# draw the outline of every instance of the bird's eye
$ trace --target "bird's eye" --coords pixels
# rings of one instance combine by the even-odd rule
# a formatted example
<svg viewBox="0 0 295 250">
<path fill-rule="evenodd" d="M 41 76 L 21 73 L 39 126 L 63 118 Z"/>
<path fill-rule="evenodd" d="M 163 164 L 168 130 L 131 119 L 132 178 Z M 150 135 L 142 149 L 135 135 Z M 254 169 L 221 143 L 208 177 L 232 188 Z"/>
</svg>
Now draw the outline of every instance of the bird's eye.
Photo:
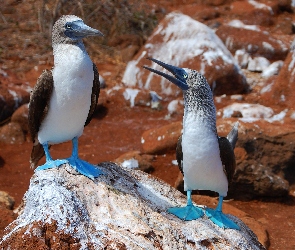
<svg viewBox="0 0 295 250">
<path fill-rule="evenodd" d="M 65 27 L 67 29 L 71 29 L 71 26 L 68 24 L 66 24 Z"/>
<path fill-rule="evenodd" d="M 187 78 L 187 74 L 185 74 L 182 76 L 186 79 Z"/>
</svg>

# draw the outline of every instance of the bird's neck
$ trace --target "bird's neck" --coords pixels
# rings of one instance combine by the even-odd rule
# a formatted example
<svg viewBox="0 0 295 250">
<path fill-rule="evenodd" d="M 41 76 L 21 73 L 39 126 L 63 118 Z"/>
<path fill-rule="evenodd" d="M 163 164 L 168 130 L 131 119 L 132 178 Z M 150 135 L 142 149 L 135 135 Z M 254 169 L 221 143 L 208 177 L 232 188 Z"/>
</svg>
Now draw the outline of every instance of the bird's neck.
<svg viewBox="0 0 295 250">
<path fill-rule="evenodd" d="M 54 64 L 56 68 L 59 64 L 63 64 L 67 62 L 72 62 L 79 63 L 80 60 L 81 64 L 85 58 L 89 58 L 84 45 L 81 41 L 78 43 L 72 44 L 68 43 L 64 43 L 53 45 Z"/>
<path fill-rule="evenodd" d="M 188 92 L 184 93 L 184 112 L 183 123 L 184 125 L 190 123 L 194 124 L 194 126 L 203 126 L 203 127 L 208 129 L 215 133 L 216 133 L 216 111 L 215 106 L 213 101 L 213 97 L 211 93 L 207 93 L 207 95 L 203 95 L 201 96 L 196 93 L 191 93 Z"/>
</svg>

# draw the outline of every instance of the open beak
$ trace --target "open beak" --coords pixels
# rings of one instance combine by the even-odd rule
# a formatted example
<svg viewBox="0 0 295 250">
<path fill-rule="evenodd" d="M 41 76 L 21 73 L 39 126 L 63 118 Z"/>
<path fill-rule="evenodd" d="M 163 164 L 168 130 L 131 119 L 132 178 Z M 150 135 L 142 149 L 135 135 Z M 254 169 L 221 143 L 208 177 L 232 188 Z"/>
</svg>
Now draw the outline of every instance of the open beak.
<svg viewBox="0 0 295 250">
<path fill-rule="evenodd" d="M 184 90 L 188 90 L 188 86 L 186 82 L 187 76 L 187 74 L 185 70 L 181 68 L 167 64 L 153 58 L 146 58 L 156 63 L 166 69 L 174 75 L 175 77 L 172 76 L 159 71 L 148 67 L 146 66 L 144 66 L 142 67 L 148 70 L 161 76 L 162 76 L 168 80 L 173 83 L 181 89 Z"/>
</svg>

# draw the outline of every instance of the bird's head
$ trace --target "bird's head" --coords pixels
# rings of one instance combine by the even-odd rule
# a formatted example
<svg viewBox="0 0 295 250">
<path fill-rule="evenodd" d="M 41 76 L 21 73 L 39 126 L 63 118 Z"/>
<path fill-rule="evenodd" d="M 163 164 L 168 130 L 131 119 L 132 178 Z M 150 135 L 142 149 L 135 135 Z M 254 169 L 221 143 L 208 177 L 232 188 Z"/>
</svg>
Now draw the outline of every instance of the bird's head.
<svg viewBox="0 0 295 250">
<path fill-rule="evenodd" d="M 78 17 L 73 15 L 65 15 L 61 17 L 55 22 L 52 32 L 52 37 L 53 43 L 64 42 L 74 43 L 80 41 L 84 38 L 90 36 L 103 36 L 103 34 L 98 30 L 92 28 L 86 25 L 81 18 Z"/>
<path fill-rule="evenodd" d="M 177 86 L 184 91 L 188 90 L 189 89 L 193 89 L 198 87 L 198 81 L 195 80 L 198 78 L 203 77 L 198 71 L 189 69 L 187 68 L 181 68 L 167 64 L 153 58 L 146 58 L 148 59 L 163 67 L 174 75 L 174 77 L 172 76 L 146 66 L 143 66 L 144 68 L 165 78 L 176 85 Z"/>
</svg>

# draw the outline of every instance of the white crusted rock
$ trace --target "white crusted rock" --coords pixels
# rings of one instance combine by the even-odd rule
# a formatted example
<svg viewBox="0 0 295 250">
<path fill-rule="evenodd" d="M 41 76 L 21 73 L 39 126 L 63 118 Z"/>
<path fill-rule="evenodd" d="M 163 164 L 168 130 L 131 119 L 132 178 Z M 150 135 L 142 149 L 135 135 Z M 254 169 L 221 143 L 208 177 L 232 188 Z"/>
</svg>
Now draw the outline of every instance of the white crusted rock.
<svg viewBox="0 0 295 250">
<path fill-rule="evenodd" d="M 168 207 L 185 205 L 186 201 L 185 196 L 170 186 L 140 171 L 126 170 L 113 163 L 101 163 L 100 167 L 105 174 L 93 181 L 84 176 L 73 173 L 66 164 L 60 168 L 37 172 L 32 178 L 29 189 L 25 194 L 23 207 L 18 218 L 6 228 L 5 234 L 0 243 L 0 248 L 9 249 L 47 249 L 46 247 L 53 249 L 166 249 L 204 249 L 209 246 L 215 249 L 264 249 L 251 230 L 236 217 L 229 215 L 239 226 L 242 230 L 222 229 L 213 224 L 207 217 L 192 221 L 183 221 L 166 212 Z"/>
<path fill-rule="evenodd" d="M 126 86 L 146 89 L 155 91 L 159 94 L 172 95 L 176 96 L 182 92 L 179 89 L 167 80 L 142 68 L 143 64 L 159 70 L 166 72 L 159 66 L 146 59 L 146 57 L 152 57 L 172 65 L 184 68 L 189 68 L 197 70 L 204 75 L 211 86 L 214 93 L 218 95 L 225 94 L 233 94 L 246 92 L 248 88 L 245 77 L 240 68 L 229 51 L 212 29 L 188 16 L 178 12 L 171 12 L 164 18 L 154 31 L 147 41 L 145 45 L 137 54 L 134 59 L 128 63 L 122 81 Z"/>
</svg>

